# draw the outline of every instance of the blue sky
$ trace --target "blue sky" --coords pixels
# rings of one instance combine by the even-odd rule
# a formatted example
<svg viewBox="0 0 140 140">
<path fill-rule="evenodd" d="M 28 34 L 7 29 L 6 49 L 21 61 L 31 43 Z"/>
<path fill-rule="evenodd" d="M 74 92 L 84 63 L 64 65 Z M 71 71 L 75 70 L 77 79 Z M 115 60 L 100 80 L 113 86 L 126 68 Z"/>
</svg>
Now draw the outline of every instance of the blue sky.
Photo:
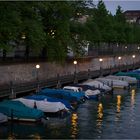
<svg viewBox="0 0 140 140">
<path fill-rule="evenodd" d="M 110 12 L 114 15 L 116 12 L 117 6 L 120 5 L 121 6 L 123 11 L 130 10 L 140 10 L 140 1 L 139 0 L 135 1 L 137 0 L 103 0 L 105 4 L 108 11 L 112 11 Z M 94 0 L 93 0 L 96 5 L 97 3 L 99 2 Z"/>
</svg>

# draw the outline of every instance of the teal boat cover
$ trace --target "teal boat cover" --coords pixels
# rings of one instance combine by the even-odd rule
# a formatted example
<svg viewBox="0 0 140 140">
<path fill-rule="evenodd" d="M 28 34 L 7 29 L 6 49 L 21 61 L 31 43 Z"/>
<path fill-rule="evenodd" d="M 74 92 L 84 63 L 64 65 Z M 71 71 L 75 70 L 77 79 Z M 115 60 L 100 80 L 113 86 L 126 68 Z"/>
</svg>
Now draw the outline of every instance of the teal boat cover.
<svg viewBox="0 0 140 140">
<path fill-rule="evenodd" d="M 8 100 L 0 102 L 0 112 L 8 116 L 9 117 L 11 117 L 21 119 L 33 119 L 38 120 L 43 117 L 44 117 L 44 113 L 42 111 L 35 109 L 30 108 L 26 106 L 22 103 L 19 101 L 15 101 Z"/>
</svg>

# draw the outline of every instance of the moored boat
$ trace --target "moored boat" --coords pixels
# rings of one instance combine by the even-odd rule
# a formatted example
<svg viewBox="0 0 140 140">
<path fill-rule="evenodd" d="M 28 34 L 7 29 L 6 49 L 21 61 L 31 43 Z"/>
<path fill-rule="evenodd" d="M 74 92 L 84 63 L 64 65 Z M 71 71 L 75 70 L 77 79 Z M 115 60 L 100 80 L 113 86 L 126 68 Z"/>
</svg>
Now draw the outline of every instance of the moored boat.
<svg viewBox="0 0 140 140">
<path fill-rule="evenodd" d="M 26 96 L 23 98 L 29 99 L 33 99 L 38 101 L 43 100 L 47 100 L 49 102 L 60 102 L 66 106 L 66 108 L 71 109 L 73 109 L 71 105 L 68 101 L 62 99 L 54 98 L 44 95 L 40 95 L 36 94 L 38 95 L 32 95 Z"/>
<path fill-rule="evenodd" d="M 97 81 L 97 80 L 90 79 L 82 83 L 82 85 L 87 85 L 92 86 L 96 88 L 106 90 L 104 91 L 108 92 L 112 91 L 112 88 L 108 86 L 107 85 L 102 83 L 102 82 Z"/>
<path fill-rule="evenodd" d="M 137 79 L 135 77 L 125 76 L 120 76 L 110 75 L 105 77 L 109 79 L 120 80 L 125 81 L 132 85 L 138 84 L 137 83 Z"/>
<path fill-rule="evenodd" d="M 17 100 L 21 102 L 28 107 L 33 108 L 39 109 L 40 110 L 46 113 L 57 113 L 63 111 L 68 111 L 68 107 L 67 109 L 66 106 L 60 102 L 50 102 L 46 99 L 48 98 L 41 99 L 37 98 L 39 99 L 36 98 L 36 100 L 33 96 L 33 98 L 21 98 L 13 99 L 17 101 Z"/>
<path fill-rule="evenodd" d="M 22 103 L 19 101 L 15 101 L 8 100 L 0 102 L 0 109 L 1 113 L 5 114 L 8 118 L 8 119 L 12 120 L 23 121 L 27 121 L 34 122 L 39 121 L 44 117 L 44 113 L 41 111 L 36 109 L 32 109 L 28 107 L 27 107 Z"/>
<path fill-rule="evenodd" d="M 114 75 L 119 76 L 127 76 L 134 77 L 138 80 L 140 80 L 140 74 L 135 72 L 118 72 L 118 73 Z"/>
<path fill-rule="evenodd" d="M 114 88 L 120 88 L 124 89 L 128 87 L 129 86 L 128 82 L 119 80 L 109 79 L 108 77 L 102 77 L 104 78 L 99 78 L 95 79 L 105 84 Z"/>
<path fill-rule="evenodd" d="M 43 89 L 37 94 L 42 95 L 46 95 L 50 97 L 53 97 L 66 100 L 70 102 L 71 104 L 75 103 L 73 104 L 77 103 L 80 103 L 84 101 L 85 95 L 85 94 L 81 92 L 79 93 L 78 93 L 71 91 L 60 89 L 52 89 L 46 88 L 44 89 Z"/>
<path fill-rule="evenodd" d="M 100 93 L 101 93 L 100 90 L 96 89 L 92 90 L 88 88 L 88 89 L 83 88 L 84 86 L 85 85 L 81 85 L 81 86 L 77 84 L 77 85 L 70 86 L 66 86 L 62 89 L 69 90 L 71 90 L 77 92 L 85 91 L 84 92 L 85 94 L 88 99 L 97 99 Z"/>
</svg>

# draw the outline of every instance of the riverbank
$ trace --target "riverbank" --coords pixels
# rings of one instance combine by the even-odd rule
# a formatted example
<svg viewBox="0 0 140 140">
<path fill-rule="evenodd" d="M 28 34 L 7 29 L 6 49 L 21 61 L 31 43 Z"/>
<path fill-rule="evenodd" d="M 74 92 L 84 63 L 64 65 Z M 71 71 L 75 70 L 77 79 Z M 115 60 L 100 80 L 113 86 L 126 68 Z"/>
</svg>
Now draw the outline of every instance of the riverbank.
<svg viewBox="0 0 140 140">
<path fill-rule="evenodd" d="M 35 91 L 39 85 L 40 88 L 47 87 L 59 87 L 62 85 L 80 81 L 85 80 L 89 78 L 95 78 L 100 76 L 101 75 L 107 75 L 115 73 L 121 70 L 121 71 L 125 71 L 133 69 L 139 68 L 140 64 L 139 59 L 140 61 L 140 56 L 136 56 L 135 58 L 132 58 L 132 55 L 127 55 L 125 56 L 121 56 L 121 59 L 118 59 L 118 57 L 102 57 L 103 61 L 99 61 L 99 58 L 92 58 L 85 61 L 84 59 L 76 62 L 78 62 L 76 66 L 71 62 L 66 63 L 63 65 L 61 65 L 53 63 L 42 62 L 38 63 L 33 63 L 8 65 L 4 65 L 0 66 L 0 78 L 1 76 L 0 83 L 1 86 L 0 91 L 0 95 L 1 97 L 5 96 L 9 96 L 14 93 L 16 95 L 25 92 Z M 36 64 L 40 64 L 40 68 L 36 70 Z"/>
</svg>

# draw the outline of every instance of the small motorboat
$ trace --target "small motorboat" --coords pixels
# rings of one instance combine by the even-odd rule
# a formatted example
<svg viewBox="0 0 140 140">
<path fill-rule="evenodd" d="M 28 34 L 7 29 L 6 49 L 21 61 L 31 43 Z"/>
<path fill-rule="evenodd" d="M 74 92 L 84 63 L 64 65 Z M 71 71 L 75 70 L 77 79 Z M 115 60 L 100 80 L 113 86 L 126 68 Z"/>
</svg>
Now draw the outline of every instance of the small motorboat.
<svg viewBox="0 0 140 140">
<path fill-rule="evenodd" d="M 66 90 L 71 90 L 77 92 L 81 92 L 81 91 L 85 92 L 85 96 L 89 99 L 97 99 L 100 93 L 101 93 L 100 90 L 96 89 L 93 90 L 92 88 L 92 90 L 88 88 L 88 89 L 83 88 L 84 85 L 81 85 L 81 86 L 77 84 L 77 85 L 70 86 L 66 86 L 62 88 Z"/>
<path fill-rule="evenodd" d="M 128 87 L 129 86 L 128 82 L 119 80 L 109 79 L 108 77 L 102 77 L 104 78 L 99 78 L 95 79 L 105 84 L 114 88 L 120 88 L 124 89 Z"/>
<path fill-rule="evenodd" d="M 8 119 L 12 120 L 23 121 L 28 121 L 32 122 L 41 121 L 42 118 L 44 118 L 44 114 L 41 110 L 33 109 L 30 108 L 26 106 L 22 103 L 19 101 L 6 100 L 1 102 L 0 103 L 0 109 L 1 113 L 2 113 L 8 117 Z"/>
<path fill-rule="evenodd" d="M 51 97 L 62 99 L 66 100 L 70 102 L 71 104 L 75 103 L 73 104 L 77 103 L 75 102 L 79 103 L 83 102 L 85 99 L 85 94 L 83 92 L 79 92 L 79 93 L 73 91 L 61 89 L 54 89 L 46 88 L 44 89 L 43 89 L 37 94 L 41 95 L 45 95 Z"/>
<path fill-rule="evenodd" d="M 22 103 L 28 107 L 33 108 L 39 109 L 40 110 L 46 113 L 55 113 L 63 111 L 68 111 L 68 107 L 67 109 L 66 107 L 63 103 L 59 102 L 50 102 L 47 100 L 48 99 L 44 97 L 43 99 L 39 98 L 37 100 L 37 96 L 36 98 L 33 97 L 32 99 L 31 97 L 29 98 L 24 97 L 26 98 L 20 98 L 14 99 L 14 100 L 22 102 Z M 39 96 L 41 95 L 36 95 Z"/>
<path fill-rule="evenodd" d="M 114 75 L 119 76 L 127 76 L 134 77 L 138 80 L 140 80 L 140 74 L 136 72 L 132 71 L 134 72 L 130 71 L 132 72 L 119 72 Z"/>
<path fill-rule="evenodd" d="M 131 85 L 137 84 L 137 79 L 135 77 L 125 76 L 121 76 L 109 75 L 110 76 L 106 76 L 106 78 L 111 79 L 118 80 L 125 81 L 129 83 Z"/>
<path fill-rule="evenodd" d="M 28 99 L 32 99 L 40 101 L 41 100 L 47 100 L 49 102 L 60 102 L 66 106 L 66 108 L 71 109 L 73 109 L 71 105 L 68 101 L 62 99 L 54 98 L 44 95 L 35 95 L 37 94 L 33 95 L 25 96 L 24 98 Z"/>
<path fill-rule="evenodd" d="M 82 85 L 87 85 L 92 86 L 96 88 L 106 90 L 104 91 L 108 92 L 112 91 L 112 88 L 107 85 L 102 83 L 102 82 L 96 80 L 90 79 L 82 83 Z"/>
<path fill-rule="evenodd" d="M 8 121 L 8 117 L 2 113 L 0 113 L 0 123 L 3 123 Z"/>
</svg>

